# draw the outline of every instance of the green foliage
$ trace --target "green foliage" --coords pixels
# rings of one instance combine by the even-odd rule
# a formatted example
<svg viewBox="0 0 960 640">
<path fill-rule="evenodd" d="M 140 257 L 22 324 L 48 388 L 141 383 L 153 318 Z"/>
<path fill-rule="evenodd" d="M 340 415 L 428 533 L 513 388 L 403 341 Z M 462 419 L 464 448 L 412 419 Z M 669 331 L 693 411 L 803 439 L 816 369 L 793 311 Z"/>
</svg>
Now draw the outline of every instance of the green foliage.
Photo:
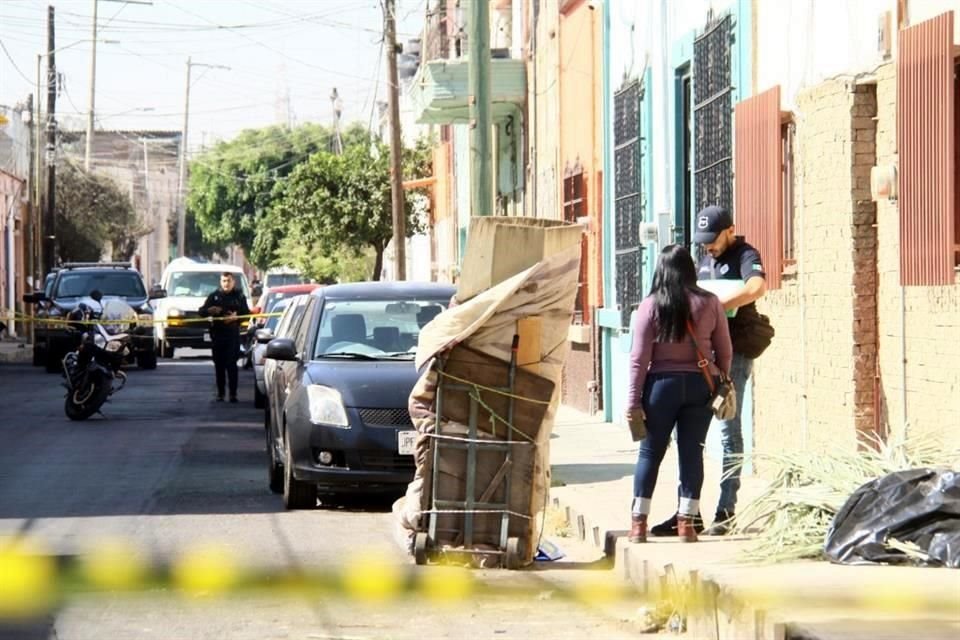
<svg viewBox="0 0 960 640">
<path fill-rule="evenodd" d="M 239 244 L 257 267 L 263 269 L 282 264 L 294 265 L 318 279 L 353 279 L 361 269 L 365 278 L 378 278 L 382 269 L 383 253 L 393 234 L 389 148 L 357 124 L 342 133 L 344 152 L 340 155 L 332 154 L 330 132 L 319 125 L 309 124 L 290 130 L 277 127 L 244 131 L 235 139 L 218 145 L 191 163 L 190 192 L 188 198 L 188 214 L 194 213 L 204 241 L 218 245 Z M 431 144 L 426 138 L 404 152 L 404 178 L 424 177 L 430 174 Z M 406 192 L 407 234 L 412 235 L 423 230 L 422 217 L 414 214 L 414 192 Z"/>
<path fill-rule="evenodd" d="M 349 145 L 340 156 L 327 153 L 315 154 L 306 162 L 297 167 L 283 186 L 283 192 L 271 211 L 268 233 L 275 237 L 295 237 L 323 255 L 332 256 L 344 249 L 357 253 L 371 248 L 375 259 L 370 278 L 377 280 L 382 270 L 383 254 L 393 234 L 389 150 L 381 141 L 368 137 Z M 421 177 L 429 172 L 430 143 L 424 140 L 405 153 L 406 177 Z M 407 235 L 411 236 L 423 230 L 422 218 L 414 214 L 413 193 L 406 192 L 405 209 Z"/>
<path fill-rule="evenodd" d="M 189 193 L 187 202 L 188 212 L 194 215 L 204 240 L 219 246 L 237 244 L 249 254 L 254 253 L 253 249 L 262 218 L 273 203 L 276 185 L 292 172 L 297 165 L 316 152 L 327 149 L 330 144 L 330 132 L 323 126 L 308 123 L 291 130 L 278 126 L 243 131 L 235 139 L 219 143 L 190 163 Z M 269 267 L 269 256 L 260 256 L 268 260 L 254 261 L 259 268 Z"/>
<path fill-rule="evenodd" d="M 135 252 L 137 240 L 150 231 L 141 221 L 127 195 L 109 178 L 91 173 L 65 162 L 60 166 L 57 174 L 55 211 L 58 253 L 61 261 L 98 261 L 108 242 L 112 244 L 112 258 L 116 260 L 129 260 Z"/>
<path fill-rule="evenodd" d="M 229 244 L 222 242 L 211 242 L 206 240 L 198 226 L 194 212 L 188 210 L 185 215 L 186 227 L 186 234 L 185 238 L 186 250 L 183 255 L 210 259 L 216 254 L 225 254 Z M 169 230 L 170 238 L 175 241 L 178 237 L 178 220 L 176 216 L 172 216 L 169 221 Z"/>
</svg>

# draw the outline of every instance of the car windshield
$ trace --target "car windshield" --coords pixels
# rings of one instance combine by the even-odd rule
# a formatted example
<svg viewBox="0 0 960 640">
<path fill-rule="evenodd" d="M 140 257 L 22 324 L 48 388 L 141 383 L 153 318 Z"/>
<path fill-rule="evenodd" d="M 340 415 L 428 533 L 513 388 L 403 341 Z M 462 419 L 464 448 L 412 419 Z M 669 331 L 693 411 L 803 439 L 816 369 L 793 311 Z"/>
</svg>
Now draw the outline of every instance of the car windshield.
<svg viewBox="0 0 960 640">
<path fill-rule="evenodd" d="M 271 306 L 265 308 L 266 313 L 271 314 L 265 321 L 264 328 L 268 329 L 273 332 L 275 332 L 284 312 L 292 298 L 274 300 Z"/>
<path fill-rule="evenodd" d="M 302 275 L 295 273 L 286 273 L 282 274 L 267 274 L 265 282 L 265 286 L 272 287 L 297 284 L 302 284 L 306 281 Z"/>
<path fill-rule="evenodd" d="M 415 354 L 420 330 L 446 308 L 447 300 L 352 300 L 342 301 L 328 300 L 324 305 L 318 330 L 315 352 L 315 358 L 337 358 L 344 357 L 398 359 L 412 359 Z"/>
<path fill-rule="evenodd" d="M 278 302 L 282 300 L 287 300 L 302 294 L 302 291 L 298 292 L 290 291 L 285 292 L 275 291 L 268 291 L 264 296 L 261 308 L 265 310 L 269 309 Z"/>
<path fill-rule="evenodd" d="M 199 297 L 205 297 L 220 287 L 221 271 L 184 271 L 172 273 L 167 288 L 168 296 Z M 238 285 L 243 293 L 247 293 L 246 278 L 241 274 L 235 274 Z"/>
<path fill-rule="evenodd" d="M 92 291 L 98 290 L 105 296 L 115 296 L 127 298 L 145 298 L 147 295 L 140 275 L 136 272 L 119 270 L 113 271 L 103 271 L 90 272 L 63 272 L 59 279 L 56 291 L 56 297 L 65 298 L 89 296 Z"/>
</svg>

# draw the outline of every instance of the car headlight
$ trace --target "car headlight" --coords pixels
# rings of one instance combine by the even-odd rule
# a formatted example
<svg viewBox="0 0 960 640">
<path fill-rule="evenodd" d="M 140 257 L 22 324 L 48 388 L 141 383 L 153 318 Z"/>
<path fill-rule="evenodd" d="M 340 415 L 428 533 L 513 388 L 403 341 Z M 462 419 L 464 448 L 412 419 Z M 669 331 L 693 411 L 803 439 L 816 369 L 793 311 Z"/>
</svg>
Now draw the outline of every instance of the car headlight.
<svg viewBox="0 0 960 640">
<path fill-rule="evenodd" d="M 309 385 L 307 389 L 309 404 L 310 420 L 312 424 L 338 427 L 343 428 L 350 428 L 341 395 L 337 390 L 321 385 Z"/>
<path fill-rule="evenodd" d="M 174 307 L 168 310 L 167 316 L 170 318 L 179 318 L 183 316 L 183 311 L 178 308 Z"/>
</svg>

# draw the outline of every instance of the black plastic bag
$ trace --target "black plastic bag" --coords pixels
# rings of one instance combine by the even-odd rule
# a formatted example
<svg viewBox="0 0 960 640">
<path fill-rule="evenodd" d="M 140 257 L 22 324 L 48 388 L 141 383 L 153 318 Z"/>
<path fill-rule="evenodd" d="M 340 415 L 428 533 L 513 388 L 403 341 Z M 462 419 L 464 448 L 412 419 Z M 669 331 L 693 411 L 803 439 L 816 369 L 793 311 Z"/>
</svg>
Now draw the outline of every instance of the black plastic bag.
<svg viewBox="0 0 960 640">
<path fill-rule="evenodd" d="M 896 472 L 867 483 L 855 491 L 836 515 L 826 536 L 825 553 L 831 561 L 844 564 L 882 563 L 910 563 L 960 568 L 960 472 L 925 468 Z M 916 544 L 927 559 L 915 558 L 885 544 L 890 539 Z"/>
</svg>

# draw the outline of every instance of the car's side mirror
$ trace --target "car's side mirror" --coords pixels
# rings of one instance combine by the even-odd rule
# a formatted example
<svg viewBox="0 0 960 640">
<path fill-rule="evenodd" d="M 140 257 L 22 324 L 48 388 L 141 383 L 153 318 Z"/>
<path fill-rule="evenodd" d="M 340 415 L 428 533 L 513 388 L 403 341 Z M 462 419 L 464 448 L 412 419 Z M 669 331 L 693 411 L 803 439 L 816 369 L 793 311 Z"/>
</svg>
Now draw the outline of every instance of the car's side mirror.
<svg viewBox="0 0 960 640">
<path fill-rule="evenodd" d="M 149 299 L 153 300 L 158 299 L 166 298 L 167 294 L 166 290 L 158 287 L 151 290 L 149 294 Z"/>
<path fill-rule="evenodd" d="M 265 357 L 271 359 L 282 361 L 298 361 L 298 356 L 295 343 L 292 339 L 286 338 L 275 338 L 267 344 Z"/>
<path fill-rule="evenodd" d="M 269 329 L 258 329 L 255 333 L 255 337 L 257 342 L 261 344 L 266 344 L 272 341 L 274 338 L 273 332 Z"/>
</svg>

